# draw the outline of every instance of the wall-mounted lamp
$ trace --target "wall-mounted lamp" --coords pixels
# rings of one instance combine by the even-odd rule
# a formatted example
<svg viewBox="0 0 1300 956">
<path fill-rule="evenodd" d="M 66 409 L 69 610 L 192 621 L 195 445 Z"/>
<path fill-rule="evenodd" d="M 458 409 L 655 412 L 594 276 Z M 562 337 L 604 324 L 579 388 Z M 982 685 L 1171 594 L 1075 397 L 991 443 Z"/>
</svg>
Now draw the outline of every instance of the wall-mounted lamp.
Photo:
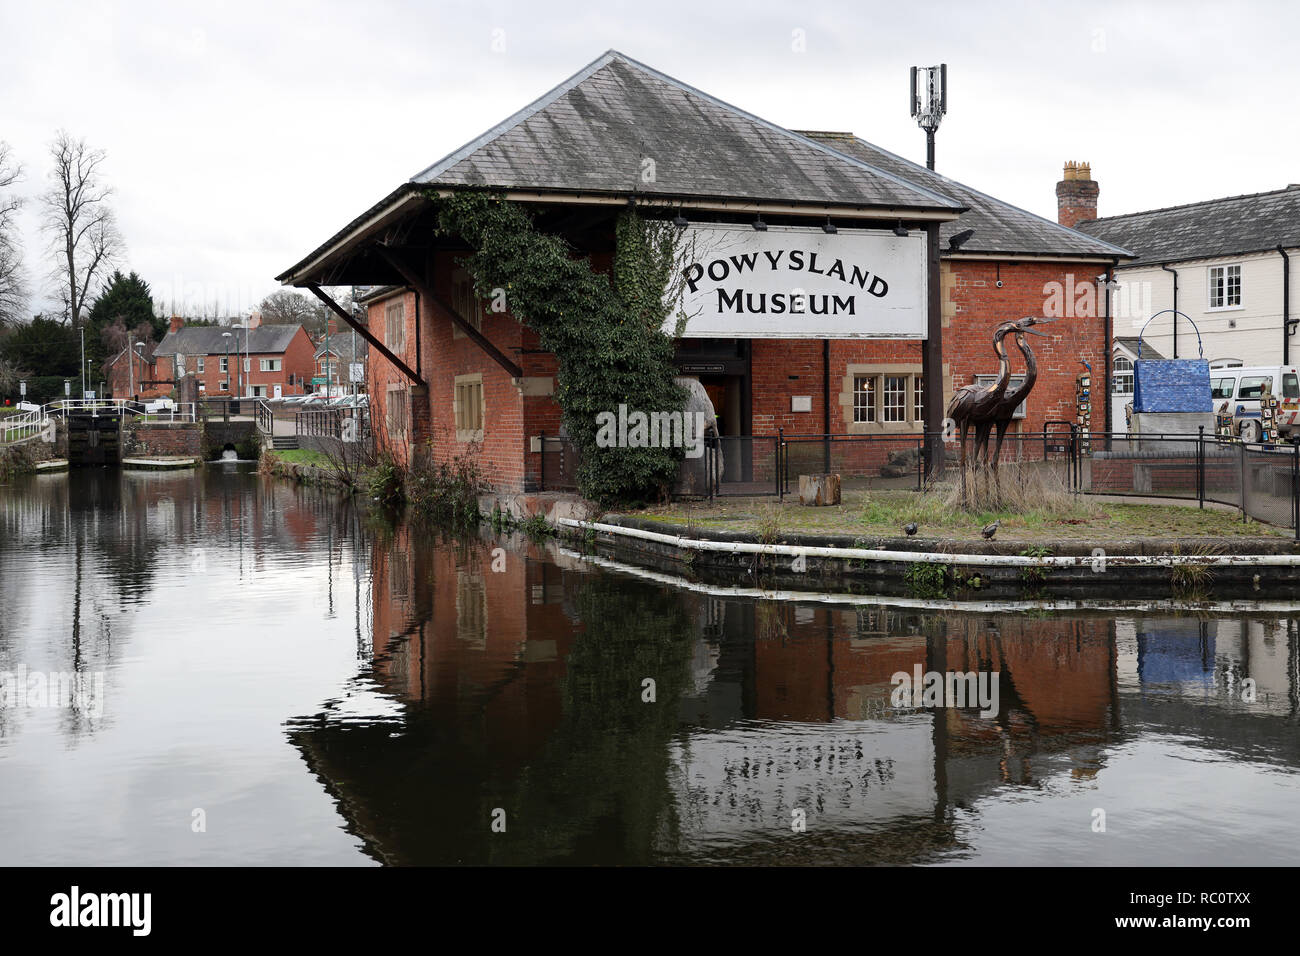
<svg viewBox="0 0 1300 956">
<path fill-rule="evenodd" d="M 768 227 L 766 223 L 762 219 L 760 214 L 756 214 L 756 218 L 752 224 L 752 228 L 756 231 L 767 231 Z"/>
<path fill-rule="evenodd" d="M 676 216 L 673 221 L 674 226 L 679 229 L 685 229 L 689 224 L 688 220 L 679 212 Z"/>
<path fill-rule="evenodd" d="M 897 236 L 902 237 L 906 237 L 909 235 L 908 231 L 900 219 L 898 223 L 894 228 L 893 233 Z"/>
<path fill-rule="evenodd" d="M 829 234 L 837 234 L 837 229 L 828 216 L 822 227 L 824 233 Z"/>
<path fill-rule="evenodd" d="M 975 229 L 966 229 L 952 236 L 949 240 L 949 250 L 954 251 L 959 249 L 961 245 L 970 240 L 975 233 Z"/>
</svg>

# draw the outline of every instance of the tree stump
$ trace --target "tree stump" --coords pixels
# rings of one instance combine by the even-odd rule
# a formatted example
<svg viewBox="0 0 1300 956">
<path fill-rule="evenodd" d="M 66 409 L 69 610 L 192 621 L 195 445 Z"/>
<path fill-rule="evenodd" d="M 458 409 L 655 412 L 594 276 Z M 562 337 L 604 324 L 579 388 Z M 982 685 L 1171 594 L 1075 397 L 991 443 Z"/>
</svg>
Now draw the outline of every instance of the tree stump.
<svg viewBox="0 0 1300 956">
<path fill-rule="evenodd" d="M 799 497 L 801 505 L 812 506 L 824 506 L 839 505 L 841 501 L 841 480 L 839 474 L 806 474 L 799 476 Z"/>
</svg>

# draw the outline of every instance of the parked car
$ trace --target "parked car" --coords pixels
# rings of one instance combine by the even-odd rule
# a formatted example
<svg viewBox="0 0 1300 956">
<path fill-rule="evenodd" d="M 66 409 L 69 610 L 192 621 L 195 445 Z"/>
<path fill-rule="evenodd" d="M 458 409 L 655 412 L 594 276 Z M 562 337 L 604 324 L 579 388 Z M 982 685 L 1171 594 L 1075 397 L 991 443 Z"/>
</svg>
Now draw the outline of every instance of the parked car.
<svg viewBox="0 0 1300 956">
<path fill-rule="evenodd" d="M 1296 440 L 1300 435 L 1300 367 L 1265 366 L 1216 368 L 1210 370 L 1211 392 L 1217 414 L 1232 413 L 1234 430 L 1246 442 L 1258 442 L 1262 435 L 1260 403 L 1266 393 L 1279 400 L 1276 421 L 1279 437 L 1284 440 Z"/>
</svg>

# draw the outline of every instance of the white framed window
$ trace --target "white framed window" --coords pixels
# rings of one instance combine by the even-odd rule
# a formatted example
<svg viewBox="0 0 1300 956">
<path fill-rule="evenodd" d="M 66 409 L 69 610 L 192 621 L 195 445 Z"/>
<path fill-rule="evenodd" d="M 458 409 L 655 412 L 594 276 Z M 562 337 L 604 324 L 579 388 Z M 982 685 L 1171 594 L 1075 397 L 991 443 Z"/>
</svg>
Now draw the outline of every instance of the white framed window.
<svg viewBox="0 0 1300 956">
<path fill-rule="evenodd" d="M 385 308 L 385 344 L 391 351 L 400 356 L 405 350 L 405 314 L 404 301 L 400 299 L 387 304 Z"/>
<path fill-rule="evenodd" d="M 1114 358 L 1112 374 L 1112 393 L 1126 395 L 1133 394 L 1134 388 L 1133 362 L 1125 356 L 1119 355 Z"/>
<path fill-rule="evenodd" d="M 868 375 L 856 375 L 854 379 L 854 423 L 870 423 L 876 421 L 876 385 L 877 377 Z"/>
<path fill-rule="evenodd" d="M 1208 266 L 1208 310 L 1242 308 L 1241 265 Z"/>
<path fill-rule="evenodd" d="M 205 370 L 205 358 L 202 356 L 197 356 L 196 359 L 196 371 L 199 373 L 203 373 Z"/>
<path fill-rule="evenodd" d="M 973 376 L 975 383 L 981 385 L 993 385 L 997 380 L 999 375 L 989 374 Z M 1007 390 L 1010 391 L 1022 385 L 1024 380 L 1024 375 L 1011 375 L 1008 385 Z M 1022 419 L 1026 417 L 1026 404 L 1023 400 L 1017 407 L 1013 415 L 1013 419 Z"/>
<path fill-rule="evenodd" d="M 854 431 L 865 431 L 852 426 L 870 425 L 875 427 L 869 430 L 908 430 L 909 426 L 922 427 L 924 419 L 924 390 L 919 367 L 903 364 L 884 364 L 877 366 L 850 364 L 843 382 L 840 403 L 844 408 L 845 423 Z"/>
<path fill-rule="evenodd" d="M 883 422 L 905 422 L 907 413 L 908 376 L 902 375 L 885 375 L 883 379 Z"/>
<path fill-rule="evenodd" d="M 224 356 L 220 358 L 220 371 L 223 375 L 229 373 L 229 358 Z"/>
<path fill-rule="evenodd" d="M 456 440 L 462 442 L 474 442 L 483 441 L 485 412 L 484 394 L 481 373 L 456 377 L 454 383 L 454 416 L 456 428 Z"/>
<path fill-rule="evenodd" d="M 259 363 L 260 371 L 265 372 L 274 372 L 281 371 L 282 367 L 282 360 L 277 358 L 260 358 Z"/>
<path fill-rule="evenodd" d="M 223 380 L 219 382 L 219 391 L 229 391 L 229 380 Z"/>
</svg>

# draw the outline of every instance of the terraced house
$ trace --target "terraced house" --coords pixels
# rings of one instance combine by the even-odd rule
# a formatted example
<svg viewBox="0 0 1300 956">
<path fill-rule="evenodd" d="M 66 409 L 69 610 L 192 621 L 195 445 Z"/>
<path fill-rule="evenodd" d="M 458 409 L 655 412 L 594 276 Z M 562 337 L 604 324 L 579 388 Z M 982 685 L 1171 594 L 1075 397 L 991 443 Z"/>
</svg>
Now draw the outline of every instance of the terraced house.
<svg viewBox="0 0 1300 956">
<path fill-rule="evenodd" d="M 876 435 L 900 438 L 938 429 L 953 389 L 999 370 L 990 335 L 1000 321 L 1041 314 L 1063 287 L 1097 283 L 1129 254 L 1116 245 L 1022 210 L 892 154 L 848 132 L 795 132 L 755 116 L 612 50 L 537 100 L 397 187 L 278 278 L 292 286 L 367 285 L 369 358 L 372 424 L 402 460 L 424 451 L 440 461 L 469 452 L 501 491 L 536 490 L 544 482 L 545 437 L 560 434 L 560 410 L 555 398 L 557 362 L 525 324 L 477 299 L 460 261 L 468 248 L 459 238 L 435 235 L 430 196 L 487 188 L 529 208 L 539 229 L 562 236 L 599 271 L 610 268 L 616 217 L 630 202 L 671 215 L 701 254 L 684 269 L 689 319 L 675 344 L 678 374 L 698 380 L 716 410 L 719 434 L 740 454 L 727 454 L 724 482 L 768 481 L 776 436 Z M 1079 374 L 1104 375 L 1111 344 L 1103 294 L 1096 308 L 1060 316 L 1038 350 L 1041 377 L 1016 426 L 1028 432 L 1076 421 Z M 872 466 L 832 456 L 832 445 L 815 436 L 802 447 L 834 468 Z"/>
</svg>

